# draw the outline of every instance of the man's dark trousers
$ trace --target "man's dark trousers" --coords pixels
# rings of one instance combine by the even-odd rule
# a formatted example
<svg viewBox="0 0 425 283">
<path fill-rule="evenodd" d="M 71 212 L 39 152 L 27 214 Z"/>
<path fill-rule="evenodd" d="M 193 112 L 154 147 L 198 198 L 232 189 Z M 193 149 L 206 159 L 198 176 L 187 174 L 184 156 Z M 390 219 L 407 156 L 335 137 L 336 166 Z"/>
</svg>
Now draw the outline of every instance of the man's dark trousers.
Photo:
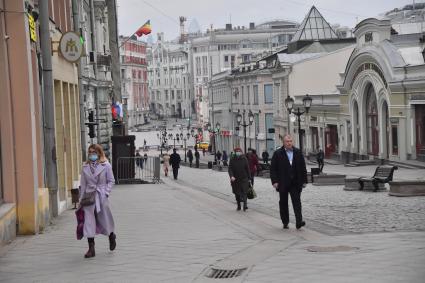
<svg viewBox="0 0 425 283">
<path fill-rule="evenodd" d="M 301 190 L 293 187 L 291 187 L 289 191 L 289 193 L 286 189 L 285 191 L 279 192 L 280 198 L 279 202 L 280 214 L 281 219 L 283 224 L 286 225 L 289 223 L 289 217 L 288 198 L 288 194 L 290 194 L 292 203 L 297 224 L 302 222 L 302 215 L 301 199 L 300 198 L 301 194 Z"/>
<path fill-rule="evenodd" d="M 173 167 L 173 173 L 174 179 L 177 179 L 178 175 L 178 169 L 180 168 L 176 167 Z"/>
</svg>

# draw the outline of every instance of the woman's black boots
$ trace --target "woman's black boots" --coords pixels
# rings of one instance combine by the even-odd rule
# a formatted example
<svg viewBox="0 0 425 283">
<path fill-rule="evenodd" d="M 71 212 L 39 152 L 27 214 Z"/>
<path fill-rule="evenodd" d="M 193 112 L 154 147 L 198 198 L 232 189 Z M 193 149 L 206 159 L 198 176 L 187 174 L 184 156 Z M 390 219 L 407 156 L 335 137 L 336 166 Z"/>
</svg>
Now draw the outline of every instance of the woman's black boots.
<svg viewBox="0 0 425 283">
<path fill-rule="evenodd" d="M 109 247 L 112 252 L 116 247 L 116 236 L 112 231 L 109 236 Z"/>
<path fill-rule="evenodd" d="M 84 257 L 87 258 L 95 257 L 95 245 L 94 238 L 88 238 L 88 241 L 89 249 L 85 255 Z"/>
</svg>

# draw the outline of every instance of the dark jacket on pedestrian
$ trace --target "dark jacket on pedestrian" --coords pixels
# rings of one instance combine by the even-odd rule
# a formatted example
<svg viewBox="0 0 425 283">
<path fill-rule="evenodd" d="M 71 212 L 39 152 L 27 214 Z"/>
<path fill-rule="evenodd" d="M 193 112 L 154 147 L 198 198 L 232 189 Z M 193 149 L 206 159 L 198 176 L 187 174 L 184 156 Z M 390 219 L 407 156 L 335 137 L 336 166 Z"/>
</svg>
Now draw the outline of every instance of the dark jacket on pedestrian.
<svg viewBox="0 0 425 283">
<path fill-rule="evenodd" d="M 293 147 L 293 157 L 292 166 L 291 166 L 285 149 L 286 148 L 282 147 L 275 151 L 272 158 L 271 162 L 270 171 L 270 176 L 272 184 L 278 183 L 278 191 L 302 190 L 302 186 L 307 183 L 307 172 L 304 157 L 301 152 L 298 148 Z"/>
<path fill-rule="evenodd" d="M 216 156 L 216 158 L 219 162 L 221 160 L 222 154 L 220 151 L 217 151 Z"/>
<path fill-rule="evenodd" d="M 263 151 L 262 156 L 263 162 L 267 163 L 269 158 L 269 153 L 267 151 Z"/>
<path fill-rule="evenodd" d="M 173 169 L 178 168 L 179 168 L 179 166 L 181 159 L 179 154 L 175 152 L 172 155 L 171 153 L 170 159 L 170 163 L 173 168 Z"/>
<path fill-rule="evenodd" d="M 249 181 L 251 177 L 247 158 L 243 155 L 239 156 L 235 156 L 231 158 L 228 168 L 228 172 L 229 176 L 235 178 L 235 182 L 232 182 L 232 190 L 235 195 L 245 195 L 248 190 L 249 186 Z"/>
<path fill-rule="evenodd" d="M 319 161 L 323 161 L 324 159 L 324 154 L 323 150 L 320 149 L 317 154 L 316 159 Z"/>
<path fill-rule="evenodd" d="M 195 154 L 193 155 L 195 155 L 195 159 L 198 159 L 199 161 L 200 156 L 199 151 L 195 150 Z"/>
<path fill-rule="evenodd" d="M 251 152 L 247 154 L 247 155 L 251 176 L 254 176 L 256 174 L 259 164 L 258 158 L 256 154 L 252 152 Z"/>
<path fill-rule="evenodd" d="M 192 150 L 189 150 L 187 154 L 187 159 L 188 157 L 190 163 L 191 162 L 193 161 L 193 155 Z"/>
</svg>

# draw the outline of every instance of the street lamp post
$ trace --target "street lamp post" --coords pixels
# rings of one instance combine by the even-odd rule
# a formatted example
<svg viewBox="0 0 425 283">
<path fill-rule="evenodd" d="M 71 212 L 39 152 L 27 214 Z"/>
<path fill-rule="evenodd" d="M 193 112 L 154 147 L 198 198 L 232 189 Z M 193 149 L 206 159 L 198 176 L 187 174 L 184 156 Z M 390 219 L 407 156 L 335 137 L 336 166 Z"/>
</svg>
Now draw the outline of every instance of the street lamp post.
<svg viewBox="0 0 425 283">
<path fill-rule="evenodd" d="M 301 121 L 300 117 L 305 113 L 307 114 L 311 106 L 312 102 L 312 98 L 307 94 L 302 99 L 305 110 L 301 112 L 299 107 L 298 107 L 296 112 L 293 111 L 294 101 L 293 97 L 288 96 L 285 100 L 285 105 L 289 112 L 290 115 L 292 113 L 297 116 L 298 120 L 298 128 L 299 142 L 299 146 L 302 153 L 303 151 L 303 145 L 301 131 L 301 125 L 300 121 Z"/>
<path fill-rule="evenodd" d="M 190 138 L 194 136 L 194 129 L 191 129 L 190 134 L 189 131 L 186 135 L 186 137 L 182 134 L 184 133 L 180 133 L 180 139 L 183 140 L 184 144 L 184 152 L 185 150 L 184 162 L 187 162 L 187 143 L 186 143 Z"/>
<path fill-rule="evenodd" d="M 163 151 L 163 147 L 164 149 L 165 144 L 167 141 L 167 132 L 165 127 L 158 132 L 160 133 L 157 133 L 157 136 L 160 141 L 160 145 L 161 155 L 162 157 Z"/>
<path fill-rule="evenodd" d="M 244 141 L 244 151 L 245 155 L 247 151 L 246 138 L 246 127 L 247 127 L 253 124 L 254 118 L 253 112 L 249 111 L 248 116 L 248 124 L 245 120 L 245 115 L 246 111 L 244 109 L 241 115 L 239 112 L 237 116 L 237 121 L 238 125 L 243 127 Z M 239 127 L 236 128 L 237 136 L 239 133 Z"/>
<path fill-rule="evenodd" d="M 216 153 L 216 133 L 219 133 L 220 129 L 220 125 L 221 126 L 219 122 L 217 122 L 214 129 L 212 127 L 210 123 L 207 124 L 208 131 L 213 134 L 213 138 L 214 144 L 213 143 L 214 151 L 214 160 L 215 164 L 217 164 Z"/>
</svg>

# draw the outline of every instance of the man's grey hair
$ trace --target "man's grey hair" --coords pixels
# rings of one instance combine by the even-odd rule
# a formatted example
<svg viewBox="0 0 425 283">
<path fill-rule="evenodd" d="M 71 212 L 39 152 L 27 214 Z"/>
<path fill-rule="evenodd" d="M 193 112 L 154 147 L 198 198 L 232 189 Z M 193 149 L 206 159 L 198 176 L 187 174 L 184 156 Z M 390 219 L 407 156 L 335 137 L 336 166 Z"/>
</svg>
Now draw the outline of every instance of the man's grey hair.
<svg viewBox="0 0 425 283">
<path fill-rule="evenodd" d="M 286 140 L 284 139 L 288 137 L 292 139 L 292 135 L 290 134 L 285 134 L 282 139 L 282 140 Z"/>
</svg>

